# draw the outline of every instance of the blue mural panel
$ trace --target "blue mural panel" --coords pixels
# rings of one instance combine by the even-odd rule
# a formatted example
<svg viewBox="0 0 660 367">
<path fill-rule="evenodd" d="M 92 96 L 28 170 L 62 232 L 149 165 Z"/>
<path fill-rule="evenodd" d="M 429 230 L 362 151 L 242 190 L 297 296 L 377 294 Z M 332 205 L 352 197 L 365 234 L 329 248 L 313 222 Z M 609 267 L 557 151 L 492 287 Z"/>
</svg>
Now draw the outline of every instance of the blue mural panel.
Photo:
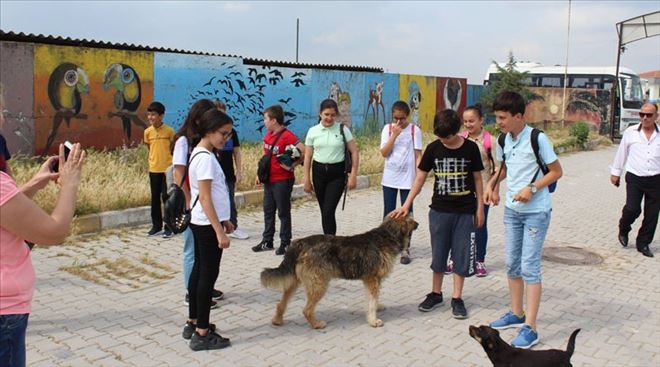
<svg viewBox="0 0 660 367">
<path fill-rule="evenodd" d="M 365 127 L 364 131 L 368 133 L 375 132 L 379 133 L 384 125 L 391 121 L 391 107 L 393 103 L 399 99 L 399 78 L 398 74 L 381 73 L 365 73 L 365 84 L 364 93 L 367 106 L 364 115 Z"/>
<path fill-rule="evenodd" d="M 320 70 L 313 71 L 312 85 L 312 98 L 313 110 L 315 114 L 314 123 L 318 123 L 318 109 L 321 101 L 329 98 L 335 100 L 339 107 L 340 116 L 337 119 L 352 129 L 359 129 L 363 122 L 362 115 L 366 106 L 366 104 L 362 95 L 364 90 L 364 73 L 344 71 Z"/>
<path fill-rule="evenodd" d="M 262 111 L 272 104 L 280 104 L 286 111 L 285 121 L 296 134 L 305 133 L 308 126 L 304 121 L 309 119 L 309 99 L 310 71 L 305 69 L 293 69 L 264 66 L 243 65 L 241 59 L 212 56 L 156 53 L 154 63 L 154 97 L 166 105 L 165 122 L 176 130 L 180 127 L 191 105 L 200 99 L 219 99 L 227 105 L 227 112 L 234 120 L 236 128 L 242 140 L 260 141 L 265 133 L 263 125 Z"/>
</svg>

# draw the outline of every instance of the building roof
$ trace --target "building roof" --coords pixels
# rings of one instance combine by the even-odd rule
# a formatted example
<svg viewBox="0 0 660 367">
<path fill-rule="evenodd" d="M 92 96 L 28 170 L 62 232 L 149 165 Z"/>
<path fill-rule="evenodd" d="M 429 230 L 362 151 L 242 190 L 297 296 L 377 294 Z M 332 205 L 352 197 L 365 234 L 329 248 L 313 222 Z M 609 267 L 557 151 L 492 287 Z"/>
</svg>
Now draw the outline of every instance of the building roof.
<svg viewBox="0 0 660 367">
<path fill-rule="evenodd" d="M 648 79 L 651 78 L 660 78 L 660 70 L 656 70 L 654 71 L 649 71 L 641 73 L 638 75 L 642 78 Z"/>
<path fill-rule="evenodd" d="M 165 52 L 172 53 L 242 58 L 244 64 L 251 65 L 258 65 L 297 68 L 304 68 L 334 70 L 377 72 L 381 73 L 385 71 L 379 67 L 358 66 L 346 65 L 318 64 L 301 63 L 253 58 L 247 58 L 240 56 L 189 50 L 155 47 L 123 43 L 115 43 L 102 41 L 82 39 L 78 39 L 67 37 L 27 33 L 0 30 L 0 41 L 24 42 L 68 46 L 139 51 Z"/>
</svg>

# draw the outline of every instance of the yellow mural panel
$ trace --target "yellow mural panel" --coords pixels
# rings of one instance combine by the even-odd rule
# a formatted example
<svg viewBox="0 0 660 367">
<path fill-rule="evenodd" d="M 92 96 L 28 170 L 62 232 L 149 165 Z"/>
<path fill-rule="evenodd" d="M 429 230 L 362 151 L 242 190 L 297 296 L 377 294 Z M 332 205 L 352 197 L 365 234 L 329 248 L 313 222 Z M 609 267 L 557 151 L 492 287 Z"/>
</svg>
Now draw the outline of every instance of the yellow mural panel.
<svg viewBox="0 0 660 367">
<path fill-rule="evenodd" d="M 44 154 L 55 152 L 59 143 L 66 140 L 80 142 L 86 147 L 95 147 L 100 148 L 139 144 L 142 139 L 142 132 L 148 125 L 146 118 L 146 107 L 153 99 L 153 52 L 143 52 L 48 45 L 34 45 L 34 74 L 35 154 Z"/>
<path fill-rule="evenodd" d="M 411 108 L 411 120 L 421 127 L 423 131 L 433 132 L 433 119 L 436 112 L 436 81 L 435 77 L 431 77 L 401 74 L 399 78 L 399 91 L 400 99 L 407 102 Z"/>
</svg>

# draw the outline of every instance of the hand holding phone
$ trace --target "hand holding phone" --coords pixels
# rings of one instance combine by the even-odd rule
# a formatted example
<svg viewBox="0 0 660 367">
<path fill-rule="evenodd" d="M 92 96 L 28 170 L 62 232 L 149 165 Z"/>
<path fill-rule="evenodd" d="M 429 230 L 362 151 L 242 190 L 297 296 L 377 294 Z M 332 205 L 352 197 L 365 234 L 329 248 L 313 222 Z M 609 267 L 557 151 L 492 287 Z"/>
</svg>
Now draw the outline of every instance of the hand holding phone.
<svg viewBox="0 0 660 367">
<path fill-rule="evenodd" d="M 68 159 L 68 157 L 73 145 L 70 141 L 65 141 L 63 145 L 64 145 L 64 151 L 65 163 Z M 55 160 L 51 168 L 52 173 L 53 172 L 57 172 L 59 171 L 59 167 L 60 163 L 58 158 L 57 160 Z"/>
</svg>

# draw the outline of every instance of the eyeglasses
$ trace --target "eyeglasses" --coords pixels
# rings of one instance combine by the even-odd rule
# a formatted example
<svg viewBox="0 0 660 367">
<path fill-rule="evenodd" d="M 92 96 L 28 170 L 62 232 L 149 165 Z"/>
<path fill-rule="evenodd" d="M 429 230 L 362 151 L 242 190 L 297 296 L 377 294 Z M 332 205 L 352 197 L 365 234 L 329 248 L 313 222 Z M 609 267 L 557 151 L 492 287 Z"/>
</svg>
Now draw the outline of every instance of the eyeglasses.
<svg viewBox="0 0 660 367">
<path fill-rule="evenodd" d="M 649 113 L 639 112 L 640 119 L 641 118 L 647 117 L 649 118 L 653 117 L 654 113 Z"/>
<path fill-rule="evenodd" d="M 229 139 L 233 136 L 233 131 L 229 131 L 231 132 L 223 133 L 222 134 L 223 138 L 228 140 Z"/>
<path fill-rule="evenodd" d="M 394 117 L 392 118 L 393 122 L 405 122 L 406 120 L 405 116 L 404 118 L 396 118 Z"/>
</svg>

